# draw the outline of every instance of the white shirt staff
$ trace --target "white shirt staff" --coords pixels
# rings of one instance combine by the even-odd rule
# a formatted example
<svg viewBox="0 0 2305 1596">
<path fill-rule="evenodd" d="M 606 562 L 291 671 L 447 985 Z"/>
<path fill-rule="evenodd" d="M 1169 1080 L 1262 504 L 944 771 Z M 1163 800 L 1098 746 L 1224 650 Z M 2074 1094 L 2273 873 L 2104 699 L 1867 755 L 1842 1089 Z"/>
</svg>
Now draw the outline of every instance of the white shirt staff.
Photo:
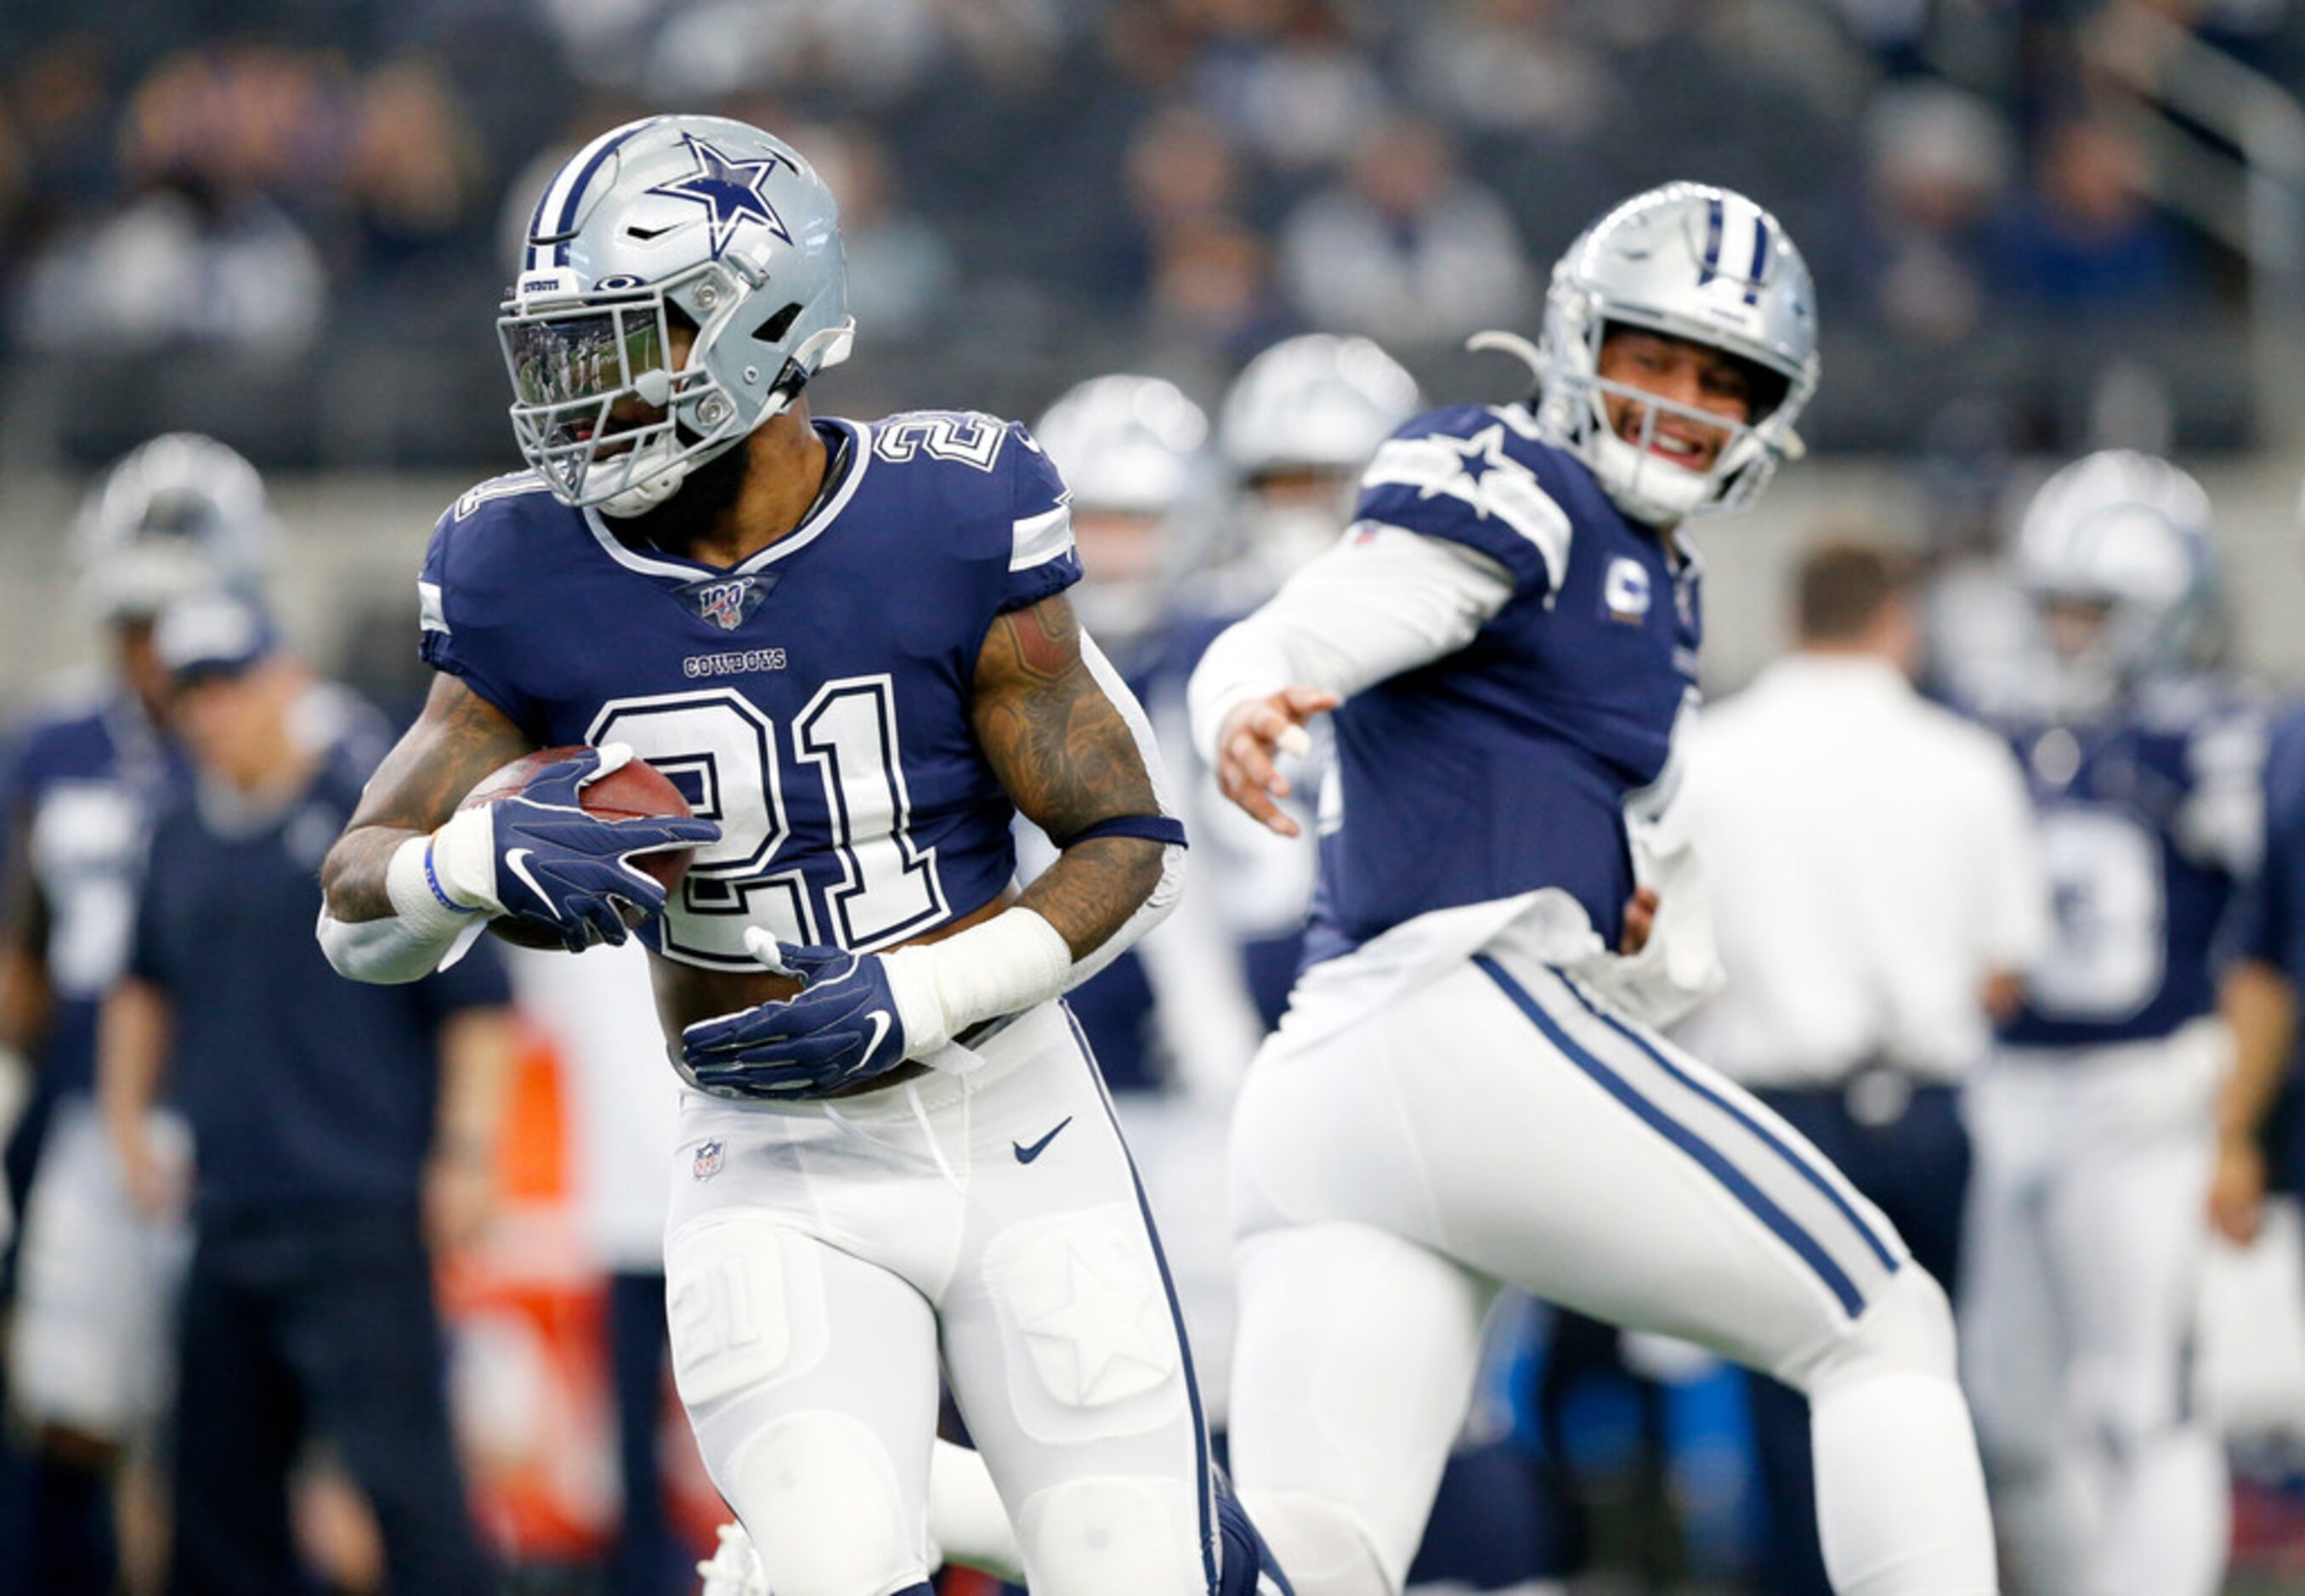
<svg viewBox="0 0 2305 1596">
<path fill-rule="evenodd" d="M 1909 681 L 1919 635 L 1911 606 L 1879 554 L 1848 545 L 1813 553 L 1801 572 L 1799 648 L 1697 724 L 1677 822 L 1687 827 L 1705 863 L 1727 987 L 1690 1018 L 1682 1040 L 1731 1076 L 1756 1088 L 1835 1086 L 1864 1065 L 1885 1064 L 1920 1080 L 1952 1081 L 1984 1057 L 1995 1014 L 2015 1003 L 2019 979 L 2048 945 L 2049 901 L 2021 771 L 1997 738 L 1919 696 Z"/>
</svg>

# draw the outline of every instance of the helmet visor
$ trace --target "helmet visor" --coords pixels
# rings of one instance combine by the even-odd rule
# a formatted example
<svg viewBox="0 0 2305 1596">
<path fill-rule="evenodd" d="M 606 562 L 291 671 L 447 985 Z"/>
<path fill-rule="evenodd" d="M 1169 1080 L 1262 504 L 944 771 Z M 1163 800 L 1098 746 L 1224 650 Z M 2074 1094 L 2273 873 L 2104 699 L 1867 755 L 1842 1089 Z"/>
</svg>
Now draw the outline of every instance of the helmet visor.
<svg viewBox="0 0 2305 1596">
<path fill-rule="evenodd" d="M 659 304 L 651 301 L 602 309 L 505 317 L 498 325 L 517 404 L 523 407 L 576 407 L 593 401 L 612 400 L 633 387 L 638 373 L 666 369 L 666 342 Z"/>
</svg>

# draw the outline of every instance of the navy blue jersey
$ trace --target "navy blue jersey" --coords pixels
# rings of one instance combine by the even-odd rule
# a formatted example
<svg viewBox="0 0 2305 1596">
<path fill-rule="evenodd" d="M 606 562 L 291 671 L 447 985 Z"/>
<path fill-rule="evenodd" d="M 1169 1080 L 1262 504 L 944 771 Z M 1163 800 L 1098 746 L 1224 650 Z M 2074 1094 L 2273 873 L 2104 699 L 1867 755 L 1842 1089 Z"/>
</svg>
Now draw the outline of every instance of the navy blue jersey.
<svg viewBox="0 0 2305 1596">
<path fill-rule="evenodd" d="M 2249 896 L 2236 938 L 2238 953 L 2276 968 L 2294 987 L 2305 991 L 2305 702 L 2292 707 L 2273 721 L 2268 733 L 2263 784 L 2264 850 L 2260 871 Z"/>
<path fill-rule="evenodd" d="M 2025 1006 L 2003 1028 L 2003 1040 L 2016 1047 L 2071 1048 L 2158 1038 L 2213 1010 L 2220 933 L 2261 852 L 2264 726 L 2260 715 L 2229 685 L 2196 681 L 2157 686 L 2094 724 L 2008 723 L 2002 726 L 2029 773 L 2056 916 L 2052 948 L 2029 980 Z"/>
<path fill-rule="evenodd" d="M 194 1208 L 204 1222 L 282 1210 L 294 1206 L 351 1202 L 413 1206 L 437 1117 L 439 1026 L 457 1010 L 509 1002 L 504 967 L 485 938 L 450 970 L 404 986 L 347 982 L 334 972 L 311 932 L 321 908 L 318 866 L 355 807 L 380 744 L 364 737 L 339 743 L 302 796 L 261 817 L 230 815 L 213 795 L 181 799 L 157 820 L 140 899 L 130 971 L 168 998 L 173 1018 L 169 1087 L 192 1133 L 198 1166 Z"/>
<path fill-rule="evenodd" d="M 998 615 L 1059 592 L 1079 579 L 1066 492 L 1055 470 L 1022 427 L 975 413 L 918 412 L 868 423 L 819 420 L 838 476 L 800 526 L 733 570 L 624 543 L 615 522 L 560 504 L 531 472 L 476 487 L 440 518 L 421 574 L 424 658 L 463 680 L 540 745 L 623 742 L 683 786 L 695 811 L 721 824 L 722 840 L 702 850 L 666 913 L 642 933 L 666 957 L 708 967 L 753 969 L 742 936 L 754 923 L 797 942 L 875 950 L 912 938 L 993 899 L 1013 879 L 1012 805 L 974 739 L 968 709 L 982 641 Z"/>
<path fill-rule="evenodd" d="M 187 784 L 182 753 L 153 728 L 133 697 L 122 689 L 95 704 L 82 704 L 37 717 L 19 733 L 0 804 L 25 843 L 26 861 L 47 912 L 43 952 L 54 1000 L 36 1064 L 52 1090 L 85 1092 L 94 1087 L 96 1019 L 101 998 L 123 970 L 129 948 L 139 875 L 153 814 Z"/>
<path fill-rule="evenodd" d="M 1420 913 L 1553 887 L 1574 896 L 1600 935 L 1613 947 L 1634 886 L 1626 812 L 1664 777 L 1677 720 L 1695 699 L 1699 568 L 1692 555 L 1620 514 L 1582 463 L 1538 439 L 1527 412 L 1518 407 L 1451 407 L 1416 418 L 1381 447 L 1364 478 L 1357 520 L 1461 543 L 1499 562 L 1512 579 L 1513 597 L 1465 649 L 1357 693 L 1334 715 L 1340 814 L 1324 830 L 1307 962 L 1332 956 Z"/>
<path fill-rule="evenodd" d="M 2273 723 L 2269 733 L 2264 781 L 2264 853 L 2261 868 L 2241 913 L 2236 952 L 2279 971 L 2293 989 L 2305 991 L 2305 702 L 2291 707 Z M 2305 1188 L 2305 1091 L 2301 1091 L 2298 1056 L 2293 1049 L 2287 1075 L 2265 1131 L 2275 1185 L 2293 1193 Z"/>
</svg>

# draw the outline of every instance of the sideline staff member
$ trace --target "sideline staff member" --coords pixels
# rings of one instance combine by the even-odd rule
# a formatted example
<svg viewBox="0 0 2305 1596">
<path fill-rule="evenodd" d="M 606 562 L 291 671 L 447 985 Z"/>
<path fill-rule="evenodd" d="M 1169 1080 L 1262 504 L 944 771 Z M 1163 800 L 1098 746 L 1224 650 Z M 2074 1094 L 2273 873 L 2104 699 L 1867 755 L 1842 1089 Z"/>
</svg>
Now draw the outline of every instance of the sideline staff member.
<svg viewBox="0 0 2305 1596">
<path fill-rule="evenodd" d="M 499 1117 L 510 1042 L 506 977 L 485 947 L 447 972 L 405 987 L 355 985 L 335 975 L 310 935 L 320 904 L 317 865 L 353 807 L 382 740 L 366 735 L 365 709 L 282 656 L 262 612 L 244 600 L 217 594 L 180 604 L 162 616 L 156 642 L 174 683 L 174 714 L 199 771 L 198 793 L 157 822 L 127 977 L 106 1001 L 99 1050 L 102 1105 L 138 1201 L 156 1208 L 174 1200 L 142 1129 L 165 1072 L 193 1135 L 195 1252 L 181 1312 L 171 1591 L 181 1596 L 295 1589 L 286 1477 L 309 1434 L 327 1436 L 374 1507 L 393 1588 L 439 1596 L 481 1596 L 494 1588 L 470 1522 L 448 1422 L 430 1248 L 469 1240 L 489 1201 L 487 1159 Z"/>
<path fill-rule="evenodd" d="M 2020 974 L 2047 947 L 2050 909 L 2022 774 L 2000 740 L 1925 700 L 1911 686 L 1920 632 L 1902 573 L 1878 549 L 1832 542 L 1810 552 L 1798 574 L 1797 649 L 1697 723 L 1681 805 L 1707 875 L 1727 987 L 1692 1017 L 1681 1038 L 1799 1130 L 1892 1219 L 1918 1262 L 1949 1289 L 1954 1288 L 1969 1152 L 1956 1099 L 1960 1078 L 1986 1057 L 1995 1018 L 2015 1006 Z M 1831 1596 L 1816 1539 L 1807 1405 L 1790 1388 L 1756 1377 L 1748 1383 L 1769 1532 L 1765 1585 L 1778 1596 Z"/>
</svg>

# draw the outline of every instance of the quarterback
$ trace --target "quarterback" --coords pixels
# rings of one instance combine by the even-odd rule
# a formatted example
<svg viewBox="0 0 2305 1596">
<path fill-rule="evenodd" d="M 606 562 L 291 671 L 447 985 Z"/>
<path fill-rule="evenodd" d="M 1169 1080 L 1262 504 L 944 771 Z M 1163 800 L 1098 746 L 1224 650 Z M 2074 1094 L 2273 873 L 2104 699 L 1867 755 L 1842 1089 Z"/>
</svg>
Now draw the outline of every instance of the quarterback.
<svg viewBox="0 0 2305 1596">
<path fill-rule="evenodd" d="M 1718 978 L 1694 862 L 1667 831 L 1676 727 L 1694 706 L 1700 565 L 1680 524 L 1752 502 L 1784 455 L 1817 377 L 1810 276 L 1774 217 L 1735 192 L 1680 183 L 1633 197 L 1592 225 L 1555 268 L 1540 344 L 1484 334 L 1535 366 L 1541 387 L 1528 404 L 1444 408 L 1411 420 L 1375 451 L 1349 534 L 1212 646 L 1191 683 L 1195 734 L 1234 802 L 1288 832 L 1274 757 L 1332 710 L 1336 758 L 1317 808 L 1322 865 L 1303 971 L 1242 1091 L 1231 1152 L 1241 1309 L 1231 1401 L 1232 1461 L 1244 1498 L 1306 1596 L 1394 1596 L 1471 1393 L 1484 1314 L 1501 1282 L 1616 1323 L 1685 1337 L 1801 1388 L 1812 1403 L 1824 1560 L 1844 1596 L 1981 1596 L 1996 1589 L 1991 1530 L 1945 1296 L 1873 1207 L 1782 1121 L 1657 1032 Z"/>
<path fill-rule="evenodd" d="M 440 962 L 480 921 L 506 916 L 573 947 L 625 938 L 629 914 L 652 952 L 658 1009 L 685 1083 L 666 1251 L 675 1378 L 705 1459 L 782 1596 L 917 1596 L 930 1589 L 925 1505 L 941 1365 L 1017 1532 L 1034 1590 L 1090 1596 L 1243 1593 L 1260 1588 L 1259 1549 L 1213 1469 L 1168 1275 L 1092 1061 L 1057 997 L 1126 947 L 1168 907 L 1183 844 L 1136 705 L 1073 618 L 1065 590 L 1079 579 L 1064 484 L 1023 428 L 980 413 L 917 412 L 870 422 L 812 419 L 802 388 L 851 344 L 834 198 L 795 150 L 756 128 L 717 118 L 660 115 L 601 134 L 557 171 L 533 211 L 524 258 L 499 322 L 526 472 L 477 486 L 440 517 L 419 582 L 424 656 L 440 673 L 423 716 L 379 771 L 327 864 L 322 939 L 341 971 L 366 981 L 407 980 Z M 696 819 L 605 820 L 581 811 L 582 786 L 637 754 L 684 785 Z M 460 811 L 459 798 L 515 755 L 574 743 L 586 751 L 537 775 L 518 796 Z M 1018 895 L 1010 827 L 1020 812 L 1059 845 L 1057 862 Z M 694 862 L 670 897 L 631 862 L 633 854 L 685 845 Z"/>
</svg>

